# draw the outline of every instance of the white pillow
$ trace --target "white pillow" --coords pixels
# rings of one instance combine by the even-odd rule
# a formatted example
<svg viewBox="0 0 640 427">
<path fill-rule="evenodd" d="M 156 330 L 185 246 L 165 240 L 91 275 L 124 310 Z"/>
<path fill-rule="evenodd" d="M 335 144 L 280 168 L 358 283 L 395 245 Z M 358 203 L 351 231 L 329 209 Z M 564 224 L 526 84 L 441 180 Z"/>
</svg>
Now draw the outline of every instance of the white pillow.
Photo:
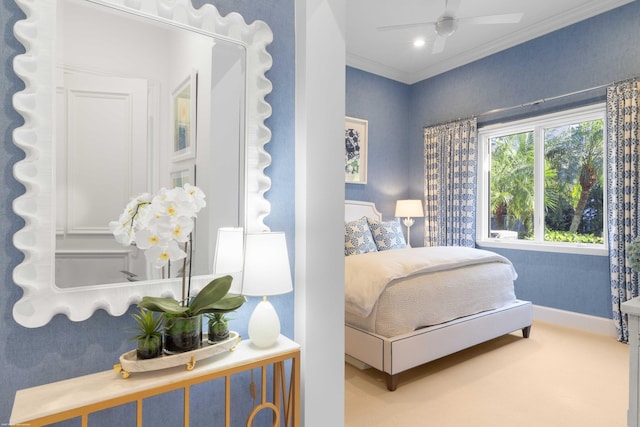
<svg viewBox="0 0 640 427">
<path fill-rule="evenodd" d="M 368 218 L 367 220 L 375 242 L 378 251 L 388 250 L 393 249 L 406 248 L 406 242 L 402 230 L 399 219 L 381 222 L 374 219 Z"/>
<path fill-rule="evenodd" d="M 363 217 L 357 220 L 345 223 L 345 256 L 356 255 L 371 252 L 376 252 L 377 248 L 370 230 L 366 217 Z"/>
</svg>

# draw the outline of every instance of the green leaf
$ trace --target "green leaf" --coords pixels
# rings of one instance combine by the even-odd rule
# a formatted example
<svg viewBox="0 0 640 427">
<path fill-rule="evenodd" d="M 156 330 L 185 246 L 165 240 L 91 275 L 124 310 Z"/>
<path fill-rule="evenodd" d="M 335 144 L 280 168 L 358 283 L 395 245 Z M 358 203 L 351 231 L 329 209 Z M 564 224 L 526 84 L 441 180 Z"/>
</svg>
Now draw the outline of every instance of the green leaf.
<svg viewBox="0 0 640 427">
<path fill-rule="evenodd" d="M 156 316 L 154 312 L 141 308 L 140 307 L 139 313 L 134 313 L 131 315 L 135 321 L 137 325 L 136 335 L 130 340 L 138 340 L 156 336 L 162 337 L 161 330 L 164 320 L 164 313 Z"/>
<path fill-rule="evenodd" d="M 168 313 L 178 315 L 183 315 L 189 311 L 189 307 L 184 307 L 179 304 L 179 302 L 174 299 L 170 298 L 152 297 L 146 296 L 138 303 L 138 307 L 147 309 L 151 311 L 158 312 Z"/>
<path fill-rule="evenodd" d="M 233 311 L 239 308 L 246 302 L 246 298 L 242 295 L 228 294 L 225 297 L 208 305 L 199 307 L 198 312 L 192 311 L 193 314 L 222 313 Z"/>
<path fill-rule="evenodd" d="M 192 301 L 189 308 L 192 316 L 194 315 L 202 313 L 202 309 L 222 299 L 228 292 L 231 286 L 232 280 L 231 276 L 228 275 L 214 279 L 201 290 Z"/>
<path fill-rule="evenodd" d="M 205 286 L 192 301 L 188 307 L 182 306 L 176 299 L 145 296 L 137 306 L 151 311 L 166 313 L 170 315 L 182 317 L 189 317 L 209 313 L 213 313 L 218 312 L 222 313 L 235 310 L 244 304 L 247 300 L 241 295 L 228 294 L 232 281 L 232 277 L 227 275 L 215 279 Z"/>
</svg>

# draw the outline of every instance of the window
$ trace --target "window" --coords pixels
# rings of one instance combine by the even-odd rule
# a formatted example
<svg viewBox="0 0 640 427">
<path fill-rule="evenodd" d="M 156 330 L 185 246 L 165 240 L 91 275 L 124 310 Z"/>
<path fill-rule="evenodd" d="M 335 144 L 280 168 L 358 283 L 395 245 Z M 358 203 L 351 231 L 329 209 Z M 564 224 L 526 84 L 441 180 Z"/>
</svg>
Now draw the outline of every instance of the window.
<svg viewBox="0 0 640 427">
<path fill-rule="evenodd" d="M 478 224 L 478 240 L 482 245 L 520 247 L 534 249 L 601 253 L 606 250 L 606 195 L 604 159 L 605 123 L 605 105 L 591 106 L 504 124 L 488 126 L 479 130 L 481 172 L 479 179 Z"/>
</svg>

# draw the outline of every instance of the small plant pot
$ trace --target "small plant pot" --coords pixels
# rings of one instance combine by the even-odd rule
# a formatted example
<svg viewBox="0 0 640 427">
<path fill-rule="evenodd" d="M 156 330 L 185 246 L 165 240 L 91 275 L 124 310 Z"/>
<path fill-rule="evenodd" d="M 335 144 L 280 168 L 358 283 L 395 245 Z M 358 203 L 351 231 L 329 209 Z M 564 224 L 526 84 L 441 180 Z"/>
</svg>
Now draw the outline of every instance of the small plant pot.
<svg viewBox="0 0 640 427">
<path fill-rule="evenodd" d="M 208 323 L 208 341 L 211 343 L 219 342 L 228 339 L 229 335 L 229 329 L 227 320 L 223 321 L 210 319 Z"/>
<path fill-rule="evenodd" d="M 191 317 L 170 317 L 166 318 L 164 328 L 164 352 L 168 354 L 174 354 L 199 349 L 202 342 L 202 317 L 199 315 Z"/>
<path fill-rule="evenodd" d="M 163 352 L 163 347 L 162 336 L 153 336 L 146 339 L 141 339 L 137 341 L 137 346 L 136 355 L 139 360 L 156 358 L 162 356 Z"/>
</svg>

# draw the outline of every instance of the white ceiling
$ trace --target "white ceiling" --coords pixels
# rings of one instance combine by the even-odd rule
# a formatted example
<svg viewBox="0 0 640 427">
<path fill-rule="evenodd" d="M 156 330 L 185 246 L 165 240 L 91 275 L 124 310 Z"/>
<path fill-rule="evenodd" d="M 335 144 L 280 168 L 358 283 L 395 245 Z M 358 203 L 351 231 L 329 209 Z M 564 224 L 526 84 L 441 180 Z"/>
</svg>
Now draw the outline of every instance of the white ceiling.
<svg viewBox="0 0 640 427">
<path fill-rule="evenodd" d="M 519 24 L 502 24 L 478 25 L 461 22 L 456 32 L 447 38 L 444 51 L 433 55 L 431 51 L 436 35 L 433 26 L 418 27 L 388 31 L 381 31 L 376 28 L 383 26 L 435 21 L 444 13 L 446 0 L 346 0 L 347 35 L 346 39 L 347 65 L 405 83 L 411 84 L 476 60 L 628 3 L 634 0 L 461 0 L 456 14 L 457 18 L 518 13 L 524 14 Z M 421 48 L 413 48 L 413 40 L 417 37 L 426 38 L 426 45 Z"/>
</svg>

